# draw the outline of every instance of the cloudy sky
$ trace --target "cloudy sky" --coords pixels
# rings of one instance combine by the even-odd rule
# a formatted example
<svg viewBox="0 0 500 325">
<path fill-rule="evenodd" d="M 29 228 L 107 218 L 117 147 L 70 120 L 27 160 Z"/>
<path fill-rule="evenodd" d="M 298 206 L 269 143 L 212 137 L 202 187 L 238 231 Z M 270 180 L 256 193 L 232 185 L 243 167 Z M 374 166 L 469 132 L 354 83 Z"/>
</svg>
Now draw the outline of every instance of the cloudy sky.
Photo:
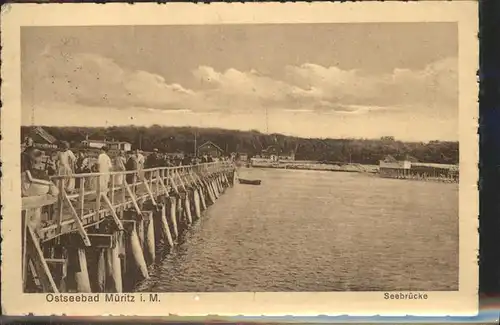
<svg viewBox="0 0 500 325">
<path fill-rule="evenodd" d="M 404 140 L 458 140 L 457 26 L 453 23 L 376 23 L 338 24 L 239 25 L 187 26 L 39 27 L 22 28 L 22 124 L 95 126 L 114 125 L 188 125 L 248 130 L 253 129 L 309 137 L 333 137 L 370 138 L 391 135 Z"/>
</svg>

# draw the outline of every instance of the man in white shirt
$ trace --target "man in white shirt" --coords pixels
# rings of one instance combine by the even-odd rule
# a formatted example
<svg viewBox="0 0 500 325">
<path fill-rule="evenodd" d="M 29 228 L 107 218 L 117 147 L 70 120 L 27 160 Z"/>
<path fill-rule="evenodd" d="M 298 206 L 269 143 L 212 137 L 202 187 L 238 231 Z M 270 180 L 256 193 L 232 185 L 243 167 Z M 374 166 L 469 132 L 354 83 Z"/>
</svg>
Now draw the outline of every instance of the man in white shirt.
<svg viewBox="0 0 500 325">
<path fill-rule="evenodd" d="M 68 142 L 62 142 L 62 147 L 58 154 L 58 176 L 69 176 L 73 175 L 74 171 L 74 166 L 76 161 L 76 157 L 72 151 L 70 150 L 70 146 Z M 73 192 L 75 185 L 75 179 L 72 177 L 67 177 L 64 179 L 65 185 L 65 190 L 68 192 Z"/>
<path fill-rule="evenodd" d="M 141 151 L 142 150 L 136 149 L 137 165 L 137 171 L 139 181 L 144 179 L 144 172 L 145 158 Z"/>
<path fill-rule="evenodd" d="M 145 158 L 143 154 L 142 154 L 141 150 L 137 149 L 136 150 L 137 162 L 141 169 L 142 169 L 143 166 L 144 168 Z"/>
<path fill-rule="evenodd" d="M 99 173 L 106 173 L 105 175 L 101 175 L 100 178 L 99 183 L 100 189 L 102 193 L 106 193 L 108 190 L 108 185 L 110 180 L 110 176 L 112 176 L 108 173 L 112 170 L 112 163 L 110 158 L 107 153 L 108 148 L 105 146 L 103 146 L 100 151 L 97 162 L 99 170 Z"/>
</svg>

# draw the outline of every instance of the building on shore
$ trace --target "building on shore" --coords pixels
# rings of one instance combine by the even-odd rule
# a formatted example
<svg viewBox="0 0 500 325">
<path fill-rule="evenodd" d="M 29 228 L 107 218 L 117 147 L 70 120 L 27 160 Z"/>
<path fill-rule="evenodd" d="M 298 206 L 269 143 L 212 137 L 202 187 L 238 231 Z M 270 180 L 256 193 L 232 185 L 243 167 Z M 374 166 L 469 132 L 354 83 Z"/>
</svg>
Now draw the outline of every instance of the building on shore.
<svg viewBox="0 0 500 325">
<path fill-rule="evenodd" d="M 459 173 L 459 169 L 458 165 L 441 164 L 431 163 L 411 163 L 411 173 L 412 175 L 424 178 L 450 178 L 458 181 Z"/>
<path fill-rule="evenodd" d="M 282 151 L 279 147 L 275 145 L 271 145 L 261 151 L 261 153 L 258 157 L 258 158 L 267 159 L 275 162 L 282 161 L 291 161 L 295 160 L 295 154 L 294 150 L 287 152 Z"/>
<path fill-rule="evenodd" d="M 237 152 L 239 153 L 236 153 L 235 157 L 236 157 L 241 161 L 248 161 L 249 157 L 247 153 L 241 152 Z"/>
<path fill-rule="evenodd" d="M 410 175 L 411 163 L 410 161 L 395 161 L 391 159 L 386 159 L 379 162 L 379 173 L 381 177 L 394 178 L 401 178 L 406 177 Z"/>
<path fill-rule="evenodd" d="M 278 161 L 279 153 L 279 148 L 276 146 L 271 145 L 261 151 L 261 153 L 258 158 L 265 159 L 272 161 Z"/>
<path fill-rule="evenodd" d="M 200 145 L 197 149 L 197 155 L 199 156 L 210 155 L 215 158 L 221 157 L 224 153 L 224 150 L 214 143 L 210 141 L 208 141 Z"/>
<path fill-rule="evenodd" d="M 280 153 L 279 157 L 277 158 L 281 161 L 294 161 L 295 159 L 295 153 L 292 151 L 291 150 L 288 154 L 286 153 Z"/>
<path fill-rule="evenodd" d="M 431 179 L 447 179 L 455 181 L 458 181 L 459 175 L 459 170 L 458 165 L 441 164 L 433 163 L 427 163 L 415 162 L 407 160 L 399 161 L 390 156 L 389 156 L 379 162 L 379 173 L 381 177 L 392 178 Z"/>
<path fill-rule="evenodd" d="M 113 141 L 103 140 L 91 140 L 87 138 L 81 142 L 82 147 L 87 148 L 99 149 L 105 146 L 112 150 L 116 150 L 131 151 L 132 147 L 131 143 L 122 141 L 117 141 L 111 140 Z"/>
</svg>

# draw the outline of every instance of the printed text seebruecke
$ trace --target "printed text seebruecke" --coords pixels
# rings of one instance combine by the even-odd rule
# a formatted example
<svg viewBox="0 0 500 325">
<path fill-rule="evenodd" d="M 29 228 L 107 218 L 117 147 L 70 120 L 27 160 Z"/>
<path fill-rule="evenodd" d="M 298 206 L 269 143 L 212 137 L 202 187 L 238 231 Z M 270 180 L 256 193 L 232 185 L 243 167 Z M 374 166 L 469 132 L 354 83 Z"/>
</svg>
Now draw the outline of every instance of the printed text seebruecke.
<svg viewBox="0 0 500 325">
<path fill-rule="evenodd" d="M 427 300 L 428 298 L 428 294 L 426 293 L 416 293 L 412 292 L 406 293 L 393 293 L 385 292 L 384 295 L 384 299 L 387 300 Z"/>
</svg>

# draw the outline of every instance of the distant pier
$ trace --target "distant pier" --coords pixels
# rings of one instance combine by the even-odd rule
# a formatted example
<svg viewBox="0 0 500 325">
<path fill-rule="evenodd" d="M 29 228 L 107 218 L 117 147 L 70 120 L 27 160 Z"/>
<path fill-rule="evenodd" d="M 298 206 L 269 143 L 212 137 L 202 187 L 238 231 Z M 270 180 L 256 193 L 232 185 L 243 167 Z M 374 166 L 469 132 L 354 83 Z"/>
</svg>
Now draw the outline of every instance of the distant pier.
<svg viewBox="0 0 500 325">
<path fill-rule="evenodd" d="M 59 191 L 57 196 L 47 195 L 22 197 L 22 219 L 23 223 L 22 266 L 24 292 L 58 293 L 63 292 L 117 292 L 132 292 L 139 281 L 149 278 L 149 266 L 162 258 L 158 248 L 170 248 L 176 245 L 183 232 L 202 216 L 202 212 L 215 202 L 226 189 L 234 185 L 235 169 L 231 162 L 219 162 L 187 166 L 154 168 L 141 171 L 113 172 L 106 174 L 92 173 L 70 175 L 77 183 L 76 192 L 68 193 L 64 189 L 69 177 L 57 176 L 52 178 Z M 103 177 L 110 179 L 109 186 L 104 189 L 98 185 Z"/>
</svg>

